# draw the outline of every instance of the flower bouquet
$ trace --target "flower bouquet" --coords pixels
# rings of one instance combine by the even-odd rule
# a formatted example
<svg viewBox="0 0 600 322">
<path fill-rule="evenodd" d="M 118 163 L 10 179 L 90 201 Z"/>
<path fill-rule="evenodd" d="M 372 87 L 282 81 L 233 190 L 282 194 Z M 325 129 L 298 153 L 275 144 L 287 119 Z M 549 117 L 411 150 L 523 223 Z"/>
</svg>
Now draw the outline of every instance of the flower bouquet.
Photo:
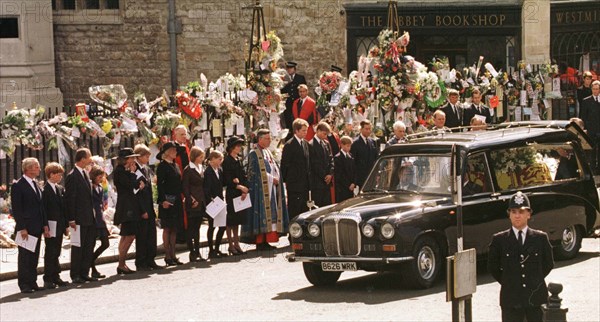
<svg viewBox="0 0 600 322">
<path fill-rule="evenodd" d="M 117 84 L 112 84 L 110 85 L 98 85 L 89 87 L 88 91 L 91 98 L 93 100 L 99 104 L 114 109 L 123 110 L 127 100 L 127 94 L 124 89 L 123 85 Z"/>
</svg>

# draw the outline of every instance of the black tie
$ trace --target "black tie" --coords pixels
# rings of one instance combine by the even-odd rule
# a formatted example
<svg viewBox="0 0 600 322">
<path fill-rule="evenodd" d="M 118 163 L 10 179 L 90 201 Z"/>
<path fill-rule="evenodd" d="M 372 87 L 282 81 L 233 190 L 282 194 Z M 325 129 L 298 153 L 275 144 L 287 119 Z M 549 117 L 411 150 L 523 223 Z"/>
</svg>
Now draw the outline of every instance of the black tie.
<svg viewBox="0 0 600 322">
<path fill-rule="evenodd" d="M 307 142 L 306 143 L 303 139 L 301 142 L 301 145 L 303 149 L 304 155 L 307 160 L 309 159 L 309 152 Z"/>
<path fill-rule="evenodd" d="M 324 150 L 325 156 L 328 157 L 329 155 L 329 150 L 327 144 L 324 140 L 321 140 L 321 144 Z"/>
<path fill-rule="evenodd" d="M 91 191 L 90 180 L 85 170 L 82 170 L 83 175 L 87 185 L 90 189 Z"/>
<path fill-rule="evenodd" d="M 519 229 L 518 236 L 518 240 L 519 246 L 522 246 L 523 244 L 523 232 L 520 230 Z"/>
<path fill-rule="evenodd" d="M 297 105 L 298 107 L 298 115 L 299 117 L 302 107 L 303 103 L 303 99 L 299 99 L 299 101 Z"/>
<path fill-rule="evenodd" d="M 32 181 L 35 189 L 36 194 L 39 200 L 40 198 L 41 200 L 41 192 L 39 188 L 39 186 L 37 182 L 37 181 L 34 180 Z"/>
</svg>

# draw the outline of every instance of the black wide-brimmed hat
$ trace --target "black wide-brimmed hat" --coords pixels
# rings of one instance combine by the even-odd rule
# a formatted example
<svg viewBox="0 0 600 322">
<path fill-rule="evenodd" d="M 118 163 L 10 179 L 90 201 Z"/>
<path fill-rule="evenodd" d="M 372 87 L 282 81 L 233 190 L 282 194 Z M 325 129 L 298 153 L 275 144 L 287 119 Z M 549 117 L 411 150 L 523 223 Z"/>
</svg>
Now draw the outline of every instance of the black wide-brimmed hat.
<svg viewBox="0 0 600 322">
<path fill-rule="evenodd" d="M 519 191 L 511 197 L 509 201 L 509 205 L 508 208 L 511 209 L 527 209 L 531 210 L 530 202 L 527 196 L 520 191 Z"/>
<path fill-rule="evenodd" d="M 243 145 L 245 142 L 244 140 L 236 136 L 232 136 L 227 140 L 226 151 L 228 152 L 232 150 L 235 146 L 239 144 Z"/>
<path fill-rule="evenodd" d="M 287 62 L 286 63 L 286 68 L 295 68 L 297 67 L 297 63 L 293 61 L 289 61 Z"/>
<path fill-rule="evenodd" d="M 342 72 L 342 68 L 335 65 L 331 65 L 331 67 L 330 67 L 332 72 L 337 72 L 341 73 Z"/>
<path fill-rule="evenodd" d="M 139 156 L 139 154 L 135 154 L 132 148 L 124 148 L 120 149 L 116 158 L 122 159 Z"/>
<path fill-rule="evenodd" d="M 157 155 L 157 159 L 161 160 L 164 153 L 165 152 L 171 148 L 177 148 L 177 146 L 174 142 L 168 141 L 170 142 L 167 142 L 162 146 L 160 151 Z"/>
</svg>

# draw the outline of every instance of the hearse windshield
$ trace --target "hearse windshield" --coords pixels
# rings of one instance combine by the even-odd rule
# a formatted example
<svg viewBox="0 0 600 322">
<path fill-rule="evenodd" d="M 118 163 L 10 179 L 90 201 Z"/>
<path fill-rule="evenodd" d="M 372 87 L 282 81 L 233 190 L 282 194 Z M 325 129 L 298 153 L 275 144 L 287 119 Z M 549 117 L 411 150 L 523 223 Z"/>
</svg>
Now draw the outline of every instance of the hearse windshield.
<svg viewBox="0 0 600 322">
<path fill-rule="evenodd" d="M 362 191 L 366 193 L 373 192 L 405 192 L 427 194 L 435 194 L 450 195 L 451 179 L 451 161 L 450 156 L 436 155 L 397 155 L 395 156 L 390 156 L 379 159 L 366 182 Z"/>
</svg>

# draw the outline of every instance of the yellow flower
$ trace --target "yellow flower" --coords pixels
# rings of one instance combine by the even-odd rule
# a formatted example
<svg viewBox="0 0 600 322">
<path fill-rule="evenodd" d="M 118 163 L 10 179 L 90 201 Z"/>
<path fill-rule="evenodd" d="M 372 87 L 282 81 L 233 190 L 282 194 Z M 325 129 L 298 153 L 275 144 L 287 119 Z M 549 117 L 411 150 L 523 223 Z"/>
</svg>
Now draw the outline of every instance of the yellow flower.
<svg viewBox="0 0 600 322">
<path fill-rule="evenodd" d="M 113 126 L 111 121 L 109 120 L 104 120 L 103 124 L 102 125 L 102 129 L 105 133 L 109 133 L 111 130 Z"/>
</svg>

